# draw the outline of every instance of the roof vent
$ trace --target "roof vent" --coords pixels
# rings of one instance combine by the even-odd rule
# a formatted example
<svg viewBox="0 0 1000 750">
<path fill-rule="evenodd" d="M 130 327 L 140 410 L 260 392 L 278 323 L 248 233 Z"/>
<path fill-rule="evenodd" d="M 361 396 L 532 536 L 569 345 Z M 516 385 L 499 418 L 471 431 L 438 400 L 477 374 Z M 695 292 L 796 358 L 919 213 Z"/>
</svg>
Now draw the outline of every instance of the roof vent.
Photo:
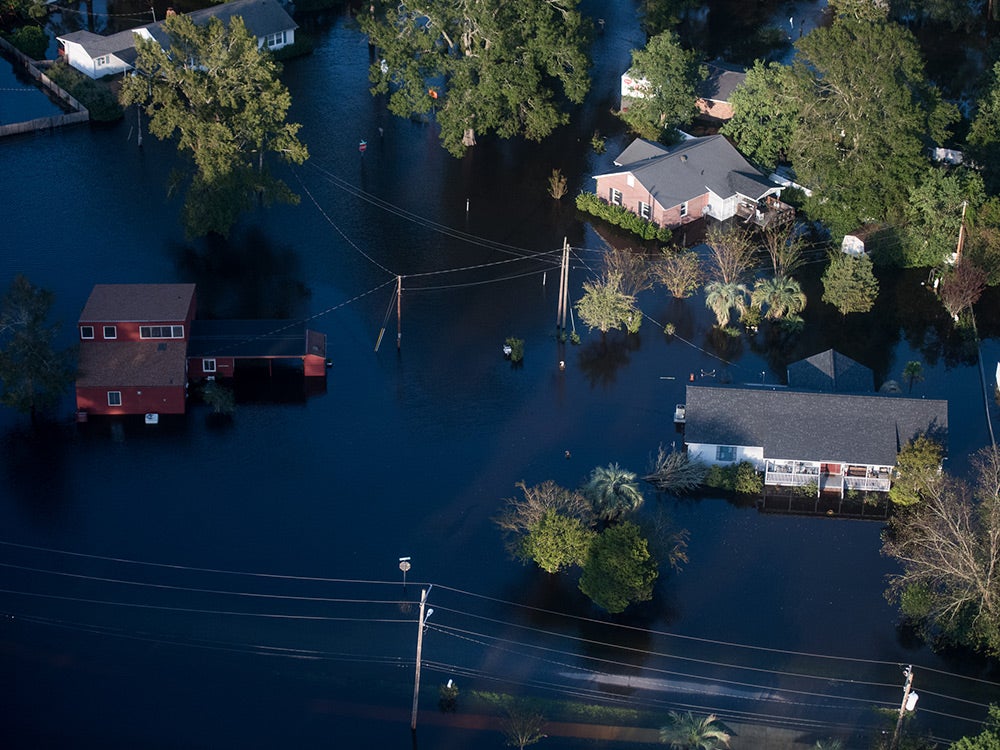
<svg viewBox="0 0 1000 750">
<path fill-rule="evenodd" d="M 686 162 L 688 160 L 688 156 L 686 154 L 682 154 L 680 157 L 680 159 L 682 162 Z"/>
</svg>

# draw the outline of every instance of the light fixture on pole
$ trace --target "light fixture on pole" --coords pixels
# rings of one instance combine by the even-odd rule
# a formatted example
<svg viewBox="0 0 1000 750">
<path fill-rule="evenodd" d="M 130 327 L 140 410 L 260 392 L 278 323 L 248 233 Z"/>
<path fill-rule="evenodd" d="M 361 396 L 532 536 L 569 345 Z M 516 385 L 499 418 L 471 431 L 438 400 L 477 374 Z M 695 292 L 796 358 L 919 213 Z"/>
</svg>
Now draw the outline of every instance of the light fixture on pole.
<svg viewBox="0 0 1000 750">
<path fill-rule="evenodd" d="M 890 745 L 890 750 L 897 750 L 904 716 L 907 711 L 913 712 L 919 696 L 917 693 L 911 691 L 913 679 L 913 670 L 912 665 L 907 665 L 903 671 L 905 679 L 903 690 L 903 698 L 900 706 L 898 718 L 893 736 Z"/>
<path fill-rule="evenodd" d="M 399 568 L 403 575 L 403 587 L 404 593 L 406 586 L 406 578 L 407 572 L 412 568 L 410 563 L 411 557 L 407 556 L 408 557 L 399 557 Z"/>
</svg>

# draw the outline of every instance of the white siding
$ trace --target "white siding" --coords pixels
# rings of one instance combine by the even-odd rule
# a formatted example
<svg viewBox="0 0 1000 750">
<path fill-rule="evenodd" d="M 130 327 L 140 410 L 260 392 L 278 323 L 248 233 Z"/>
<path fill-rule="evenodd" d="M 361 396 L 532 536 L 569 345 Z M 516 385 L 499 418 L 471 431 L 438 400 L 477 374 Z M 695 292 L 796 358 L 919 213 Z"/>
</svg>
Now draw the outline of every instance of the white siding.
<svg viewBox="0 0 1000 750">
<path fill-rule="evenodd" d="M 707 444 L 689 443 L 688 448 L 689 458 L 699 460 L 708 465 L 727 465 L 744 461 L 752 462 L 759 471 L 764 469 L 763 447 L 751 446 L 736 446 L 735 457 L 734 461 L 721 461 L 717 459 L 717 451 L 720 446 L 715 444 Z"/>
</svg>

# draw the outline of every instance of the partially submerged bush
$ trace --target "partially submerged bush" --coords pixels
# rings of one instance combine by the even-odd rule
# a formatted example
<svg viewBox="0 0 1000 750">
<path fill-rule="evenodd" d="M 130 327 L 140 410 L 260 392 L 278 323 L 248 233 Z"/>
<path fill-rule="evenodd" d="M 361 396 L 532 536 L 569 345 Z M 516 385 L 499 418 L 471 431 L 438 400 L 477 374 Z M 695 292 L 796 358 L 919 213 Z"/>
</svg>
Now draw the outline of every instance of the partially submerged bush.
<svg viewBox="0 0 1000 750">
<path fill-rule="evenodd" d="M 708 487 L 748 495 L 757 495 L 761 493 L 763 488 L 763 480 L 752 463 L 747 461 L 742 461 L 738 463 L 725 466 L 714 465 L 709 468 L 704 480 L 704 485 Z"/>
<path fill-rule="evenodd" d="M 619 206 L 612 205 L 605 202 L 594 193 L 582 192 L 576 197 L 576 206 L 578 210 L 588 213 L 619 227 L 635 234 L 646 240 L 656 240 L 667 243 L 671 237 L 670 229 L 660 227 Z"/>
<path fill-rule="evenodd" d="M 89 111 L 91 120 L 101 122 L 111 122 L 123 117 L 124 111 L 106 82 L 93 80 L 74 69 L 63 61 L 59 61 L 51 66 L 46 72 L 49 78 L 75 98 Z"/>
</svg>

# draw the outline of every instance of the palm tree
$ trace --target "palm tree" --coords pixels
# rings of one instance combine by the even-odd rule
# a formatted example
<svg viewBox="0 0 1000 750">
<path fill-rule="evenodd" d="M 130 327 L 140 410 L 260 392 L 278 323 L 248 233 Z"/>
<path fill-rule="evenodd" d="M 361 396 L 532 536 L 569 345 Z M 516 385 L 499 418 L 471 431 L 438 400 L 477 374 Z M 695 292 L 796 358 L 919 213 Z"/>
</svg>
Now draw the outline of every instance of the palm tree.
<svg viewBox="0 0 1000 750">
<path fill-rule="evenodd" d="M 725 328 L 730 320 L 730 310 L 735 308 L 742 313 L 746 308 L 746 297 L 749 291 L 745 285 L 731 282 L 729 283 L 717 281 L 705 286 L 706 298 L 706 305 L 715 313 L 719 328 Z"/>
<path fill-rule="evenodd" d="M 761 279 L 756 282 L 751 298 L 751 304 L 759 310 L 764 306 L 768 308 L 765 316 L 769 319 L 779 319 L 798 315 L 806 306 L 806 296 L 802 291 L 798 282 L 793 278 L 779 275 L 769 279 Z"/>
<path fill-rule="evenodd" d="M 675 750 L 716 750 L 729 747 L 730 733 L 714 714 L 703 716 L 696 716 L 690 712 L 681 713 L 670 711 L 670 724 L 660 729 L 660 742 L 668 745 Z"/>
<path fill-rule="evenodd" d="M 584 492 L 591 502 L 596 514 L 607 521 L 617 520 L 623 513 L 636 510 L 643 504 L 644 498 L 637 482 L 637 474 L 621 468 L 616 462 L 607 466 L 595 468 L 584 488 Z"/>
<path fill-rule="evenodd" d="M 923 374 L 922 363 L 919 361 L 908 361 L 904 367 L 902 372 L 903 378 L 908 381 L 909 389 L 911 393 L 914 382 L 918 382 L 923 380 Z"/>
</svg>

